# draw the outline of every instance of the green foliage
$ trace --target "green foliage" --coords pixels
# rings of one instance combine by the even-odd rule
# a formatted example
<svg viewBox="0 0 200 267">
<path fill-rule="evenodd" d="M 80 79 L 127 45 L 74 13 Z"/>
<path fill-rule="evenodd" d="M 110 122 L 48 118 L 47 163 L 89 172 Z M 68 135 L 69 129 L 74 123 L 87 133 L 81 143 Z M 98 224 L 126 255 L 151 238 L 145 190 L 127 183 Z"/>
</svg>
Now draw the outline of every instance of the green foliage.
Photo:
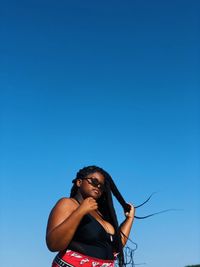
<svg viewBox="0 0 200 267">
<path fill-rule="evenodd" d="M 196 265 L 190 265 L 184 267 L 200 267 L 200 264 Z"/>
</svg>

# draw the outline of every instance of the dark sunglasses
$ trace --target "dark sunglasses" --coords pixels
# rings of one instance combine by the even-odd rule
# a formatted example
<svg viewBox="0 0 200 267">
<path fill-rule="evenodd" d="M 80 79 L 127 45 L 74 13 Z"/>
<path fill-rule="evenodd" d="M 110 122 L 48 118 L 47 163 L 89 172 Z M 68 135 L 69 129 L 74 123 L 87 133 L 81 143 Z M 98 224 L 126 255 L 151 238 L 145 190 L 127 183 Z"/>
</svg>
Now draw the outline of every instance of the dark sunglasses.
<svg viewBox="0 0 200 267">
<path fill-rule="evenodd" d="M 85 181 L 86 179 L 88 183 L 94 187 L 98 188 L 102 193 L 105 189 L 105 188 L 104 184 L 103 184 L 98 181 L 98 179 L 91 177 L 86 178 L 88 177 L 84 178 Z"/>
</svg>

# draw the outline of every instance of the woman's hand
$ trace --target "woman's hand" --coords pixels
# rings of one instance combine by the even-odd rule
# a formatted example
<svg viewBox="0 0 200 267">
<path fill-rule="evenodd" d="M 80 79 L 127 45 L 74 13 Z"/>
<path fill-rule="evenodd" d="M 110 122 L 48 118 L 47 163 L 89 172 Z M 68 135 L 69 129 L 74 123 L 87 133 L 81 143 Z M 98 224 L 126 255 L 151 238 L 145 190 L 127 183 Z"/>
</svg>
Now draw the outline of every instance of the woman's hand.
<svg viewBox="0 0 200 267">
<path fill-rule="evenodd" d="M 89 198 L 84 199 L 81 203 L 78 209 L 84 214 L 87 214 L 93 211 L 98 209 L 98 205 L 95 199 L 91 197 L 87 197 Z"/>
<path fill-rule="evenodd" d="M 125 213 L 126 218 L 129 219 L 134 219 L 135 210 L 134 206 L 130 203 L 127 204 L 130 206 L 130 211 Z"/>
</svg>

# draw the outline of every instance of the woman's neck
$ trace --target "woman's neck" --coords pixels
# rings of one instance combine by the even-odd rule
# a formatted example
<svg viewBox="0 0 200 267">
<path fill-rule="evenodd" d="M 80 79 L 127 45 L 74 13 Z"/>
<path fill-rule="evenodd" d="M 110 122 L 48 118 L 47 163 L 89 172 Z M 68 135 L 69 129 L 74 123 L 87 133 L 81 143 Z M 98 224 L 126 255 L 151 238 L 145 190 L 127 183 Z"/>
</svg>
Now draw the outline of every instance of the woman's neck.
<svg viewBox="0 0 200 267">
<path fill-rule="evenodd" d="M 75 200 L 80 204 L 84 199 L 80 192 L 77 192 L 77 193 L 74 197 Z"/>
</svg>

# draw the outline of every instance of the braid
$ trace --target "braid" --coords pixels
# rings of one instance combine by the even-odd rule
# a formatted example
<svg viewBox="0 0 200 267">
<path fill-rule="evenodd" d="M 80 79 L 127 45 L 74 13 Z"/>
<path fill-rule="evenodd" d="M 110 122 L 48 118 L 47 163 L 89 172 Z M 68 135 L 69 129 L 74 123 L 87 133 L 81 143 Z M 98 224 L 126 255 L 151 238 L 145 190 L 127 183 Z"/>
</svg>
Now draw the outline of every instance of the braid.
<svg viewBox="0 0 200 267">
<path fill-rule="evenodd" d="M 107 204 L 108 215 L 107 219 L 105 216 L 105 219 L 109 221 L 113 226 L 115 230 L 114 246 L 117 252 L 119 252 L 118 257 L 118 263 L 120 267 L 122 267 L 124 264 L 124 260 L 123 247 L 121 239 L 121 235 L 117 218 L 113 203 L 113 201 L 111 191 L 111 186 L 108 180 L 106 180 L 105 184 L 107 191 L 106 189 L 105 195 L 106 201 L 106 205 L 103 206 L 103 209 L 101 208 L 102 206 L 100 206 L 100 211 L 103 215 L 105 212 L 105 208 Z"/>
<path fill-rule="evenodd" d="M 76 194 L 78 190 L 78 188 L 75 183 L 74 184 L 71 189 L 70 196 L 70 197 L 74 197 Z"/>
<path fill-rule="evenodd" d="M 119 191 L 110 175 L 108 174 L 107 180 L 108 179 L 110 184 L 111 190 L 113 194 L 121 205 L 123 207 L 124 211 L 125 212 L 129 212 L 130 210 L 130 205 L 126 203 L 126 202 Z"/>
</svg>

